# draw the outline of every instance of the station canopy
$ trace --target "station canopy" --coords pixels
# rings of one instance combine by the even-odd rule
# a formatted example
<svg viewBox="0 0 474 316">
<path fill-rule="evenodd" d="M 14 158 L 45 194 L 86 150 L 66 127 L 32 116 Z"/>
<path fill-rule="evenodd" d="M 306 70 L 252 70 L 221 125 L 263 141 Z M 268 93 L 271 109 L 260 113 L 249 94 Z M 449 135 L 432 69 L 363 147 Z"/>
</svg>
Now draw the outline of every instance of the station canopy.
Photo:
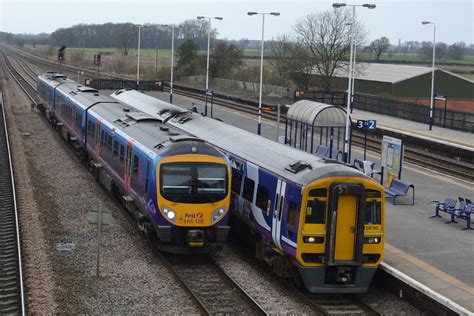
<svg viewBox="0 0 474 316">
<path fill-rule="evenodd" d="M 294 103 L 289 109 L 287 113 L 287 120 L 295 121 L 307 125 L 317 127 L 345 127 L 346 121 L 346 111 L 342 108 L 338 106 L 307 100 L 301 100 Z"/>
</svg>

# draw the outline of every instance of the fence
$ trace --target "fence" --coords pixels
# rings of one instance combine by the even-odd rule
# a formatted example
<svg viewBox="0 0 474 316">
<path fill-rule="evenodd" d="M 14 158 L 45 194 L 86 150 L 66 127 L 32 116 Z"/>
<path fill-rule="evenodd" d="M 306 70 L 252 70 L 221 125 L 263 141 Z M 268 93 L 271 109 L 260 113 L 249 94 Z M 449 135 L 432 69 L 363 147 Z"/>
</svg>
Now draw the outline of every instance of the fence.
<svg viewBox="0 0 474 316">
<path fill-rule="evenodd" d="M 117 90 L 124 89 L 134 89 L 138 90 L 147 91 L 163 91 L 163 86 L 164 86 L 162 81 L 140 81 L 137 89 L 137 82 L 134 80 L 107 79 L 106 79 L 85 79 L 85 85 L 97 89 Z"/>
<path fill-rule="evenodd" d="M 359 93 L 355 93 L 353 101 L 353 108 L 365 111 L 392 116 L 428 124 L 430 107 L 414 103 L 404 102 L 392 98 Z M 436 108 L 434 114 L 434 125 L 441 126 L 452 129 L 474 133 L 474 113 L 465 112 L 450 110 L 449 109 L 445 112 L 443 108 Z M 307 99 L 319 102 L 341 106 L 345 106 L 346 102 L 346 93 L 341 91 L 332 91 L 328 92 L 316 91 L 311 91 L 305 92 L 299 91 L 295 91 L 294 100 L 295 102 L 302 99 Z"/>
</svg>

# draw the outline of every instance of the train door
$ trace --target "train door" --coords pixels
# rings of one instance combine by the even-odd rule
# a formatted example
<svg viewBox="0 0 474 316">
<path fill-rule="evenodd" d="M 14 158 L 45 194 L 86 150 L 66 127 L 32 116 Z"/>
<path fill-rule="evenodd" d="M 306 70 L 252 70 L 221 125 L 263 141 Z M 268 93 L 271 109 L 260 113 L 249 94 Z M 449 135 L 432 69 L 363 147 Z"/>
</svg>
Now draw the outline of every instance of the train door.
<svg viewBox="0 0 474 316">
<path fill-rule="evenodd" d="M 125 191 L 127 194 L 130 193 L 131 187 L 131 171 L 132 155 L 133 143 L 130 141 L 127 142 L 126 159 L 125 164 L 124 181 Z"/>
<path fill-rule="evenodd" d="M 281 225 L 283 209 L 284 209 L 285 197 L 287 183 L 279 178 L 277 182 L 276 194 L 274 204 L 274 208 L 272 222 L 272 238 L 274 243 L 277 247 L 281 249 L 281 239 L 280 241 L 281 233 Z"/>
<path fill-rule="evenodd" d="M 101 138 L 100 140 L 101 134 L 102 126 L 102 121 L 100 120 L 98 120 L 96 125 L 95 142 L 95 150 L 96 160 L 99 160 L 100 154 Z"/>
<path fill-rule="evenodd" d="M 331 187 L 329 199 L 330 201 L 328 219 L 328 232 L 327 240 L 329 240 L 329 246 L 326 250 L 327 262 L 332 263 L 336 262 L 357 263 L 361 263 L 361 258 L 364 223 L 363 223 L 365 208 L 365 188 L 359 184 L 349 183 L 343 184 L 336 184 Z"/>
</svg>

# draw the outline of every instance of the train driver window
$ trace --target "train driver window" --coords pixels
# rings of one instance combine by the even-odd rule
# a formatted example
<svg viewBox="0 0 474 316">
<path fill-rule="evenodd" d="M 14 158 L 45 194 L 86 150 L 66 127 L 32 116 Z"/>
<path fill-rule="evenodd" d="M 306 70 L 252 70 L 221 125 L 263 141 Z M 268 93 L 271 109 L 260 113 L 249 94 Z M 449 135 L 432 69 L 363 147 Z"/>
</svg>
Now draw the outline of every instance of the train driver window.
<svg viewBox="0 0 474 316">
<path fill-rule="evenodd" d="M 306 207 L 305 223 L 312 224 L 324 224 L 325 222 L 326 208 L 326 202 L 315 199 L 316 200 L 308 200 L 307 209 Z"/>
<path fill-rule="evenodd" d="M 366 203 L 365 218 L 365 224 L 377 224 L 375 225 L 381 224 L 381 202 L 378 202 L 374 200 L 375 201 L 367 201 Z"/>
<path fill-rule="evenodd" d="M 269 206 L 270 201 L 269 200 L 269 189 L 266 187 L 260 184 L 259 184 L 257 189 L 256 206 L 263 210 L 265 212 L 270 209 Z"/>
<path fill-rule="evenodd" d="M 255 183 L 253 180 L 246 177 L 245 178 L 244 183 L 243 194 L 243 198 L 250 202 L 253 202 L 253 198 Z"/>
</svg>

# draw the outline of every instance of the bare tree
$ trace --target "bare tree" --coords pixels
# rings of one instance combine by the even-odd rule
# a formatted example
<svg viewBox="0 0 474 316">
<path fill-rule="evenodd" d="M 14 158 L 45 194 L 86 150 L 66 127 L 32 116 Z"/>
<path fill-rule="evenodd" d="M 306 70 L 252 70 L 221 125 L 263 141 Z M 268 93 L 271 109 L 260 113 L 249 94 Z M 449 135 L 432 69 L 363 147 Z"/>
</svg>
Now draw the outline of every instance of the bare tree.
<svg viewBox="0 0 474 316">
<path fill-rule="evenodd" d="M 448 50 L 450 57 L 456 60 L 460 60 L 464 57 L 466 49 L 466 44 L 463 42 L 458 42 L 449 46 Z"/>
<path fill-rule="evenodd" d="M 226 78 L 232 71 L 236 67 L 243 65 L 243 50 L 239 48 L 235 45 L 226 41 L 218 40 L 211 56 L 210 72 L 212 77 Z"/>
<path fill-rule="evenodd" d="M 389 39 L 386 37 L 382 37 L 379 39 L 377 39 L 373 41 L 370 45 L 371 52 L 372 51 L 375 55 L 375 60 L 377 61 L 381 60 L 380 59 L 381 54 L 389 48 L 390 44 Z"/>
<path fill-rule="evenodd" d="M 321 85 L 323 89 L 330 90 L 332 86 L 332 79 L 335 69 L 344 66 L 344 60 L 348 60 L 348 54 L 350 47 L 350 31 L 352 19 L 351 13 L 347 10 L 338 9 L 336 10 L 330 10 L 319 13 L 313 13 L 309 14 L 297 23 L 294 27 L 297 37 L 297 42 L 301 43 L 308 48 L 314 66 L 314 70 L 321 78 Z M 362 25 L 356 21 L 354 28 L 354 38 L 357 43 L 361 43 L 365 42 L 366 35 Z"/>
<path fill-rule="evenodd" d="M 279 78 L 279 85 L 283 85 L 283 84 L 287 79 L 288 73 L 290 70 L 289 65 L 294 54 L 293 44 L 290 40 L 288 35 L 281 35 L 271 42 L 271 46 L 272 58 L 268 60 L 273 67 L 274 67 L 278 74 Z"/>
<path fill-rule="evenodd" d="M 182 23 L 179 29 L 180 37 L 187 39 L 191 39 L 197 44 L 199 49 L 207 49 L 207 39 L 208 33 L 210 26 L 209 22 L 206 20 L 201 20 L 194 19 L 190 20 L 187 20 Z M 211 29 L 211 40 L 215 39 L 217 35 L 217 29 Z"/>
<path fill-rule="evenodd" d="M 119 35 L 116 44 L 122 56 L 128 56 L 130 48 L 134 45 L 136 38 L 137 40 L 137 35 L 138 29 L 135 27 L 130 23 L 126 23 L 121 25 L 120 26 L 119 31 Z"/>
</svg>

